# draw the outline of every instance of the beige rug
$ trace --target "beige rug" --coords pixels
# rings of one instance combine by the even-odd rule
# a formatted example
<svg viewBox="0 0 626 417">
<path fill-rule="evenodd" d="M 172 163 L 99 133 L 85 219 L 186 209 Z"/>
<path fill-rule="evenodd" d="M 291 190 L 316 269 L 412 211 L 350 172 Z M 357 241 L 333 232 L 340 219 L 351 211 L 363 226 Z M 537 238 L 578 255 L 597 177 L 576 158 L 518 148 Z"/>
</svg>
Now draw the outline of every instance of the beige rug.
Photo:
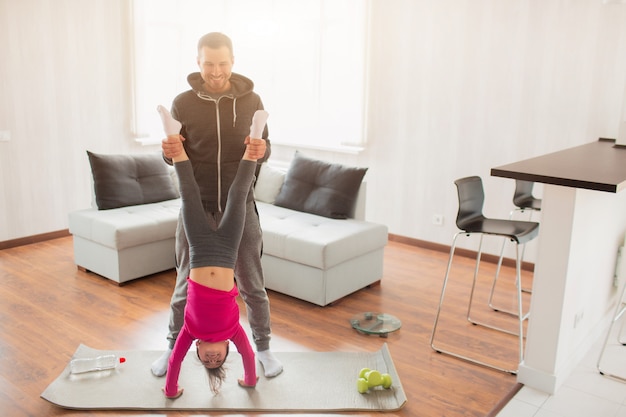
<svg viewBox="0 0 626 417">
<path fill-rule="evenodd" d="M 151 375 L 150 364 L 162 353 L 158 351 L 100 351 L 80 344 L 73 357 L 90 357 L 110 353 L 126 358 L 126 362 L 120 365 L 115 370 L 80 374 L 69 374 L 69 364 L 58 377 L 46 388 L 41 397 L 62 408 L 95 410 L 114 409 L 143 410 L 202 410 L 318 412 L 357 411 L 391 411 L 401 409 L 406 402 L 406 397 L 386 343 L 377 352 L 275 352 L 284 365 L 284 372 L 275 378 L 264 378 L 260 363 L 257 369 L 260 379 L 255 389 L 245 389 L 237 386 L 237 378 L 244 374 L 240 356 L 236 351 L 231 351 L 227 363 L 227 378 L 220 393 L 214 397 L 209 388 L 205 370 L 195 356 L 195 352 L 190 351 L 182 367 L 179 383 L 185 393 L 175 401 L 166 399 L 161 390 L 165 380 Z M 360 395 L 356 388 L 356 381 L 360 369 L 365 367 L 392 374 L 393 386 L 387 390 L 379 388 Z"/>
</svg>

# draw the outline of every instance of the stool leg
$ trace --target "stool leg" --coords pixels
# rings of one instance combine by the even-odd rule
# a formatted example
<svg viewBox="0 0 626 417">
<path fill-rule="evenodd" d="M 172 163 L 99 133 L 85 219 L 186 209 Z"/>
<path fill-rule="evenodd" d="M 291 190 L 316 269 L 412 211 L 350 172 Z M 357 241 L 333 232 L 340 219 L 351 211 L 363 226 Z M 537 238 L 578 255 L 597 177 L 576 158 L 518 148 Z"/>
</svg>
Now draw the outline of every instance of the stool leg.
<svg viewBox="0 0 626 417">
<path fill-rule="evenodd" d="M 522 308 L 521 272 L 521 261 L 518 256 L 519 250 L 519 244 L 516 243 L 516 279 L 515 277 L 517 311 L 501 311 L 518 318 L 518 322 L 521 323 L 529 317 L 530 311 L 523 315 Z M 509 330 L 480 321 L 471 318 L 471 313 L 474 288 L 476 283 L 478 271 L 478 264 L 475 270 L 474 280 L 470 297 L 470 301 L 468 307 L 467 320 L 473 324 L 499 331 L 516 336 L 520 335 L 519 329 L 516 331 Z M 479 253 L 477 261 L 480 259 L 481 248 L 479 245 Z"/>
<path fill-rule="evenodd" d="M 454 255 L 456 244 L 456 240 L 460 233 L 454 234 L 454 236 L 449 255 L 449 258 L 444 279 L 440 296 L 440 300 L 438 306 L 432 332 L 431 333 L 430 344 L 432 349 L 438 352 L 442 352 L 434 346 L 434 341 L 443 304 L 451 267 Z"/>
<path fill-rule="evenodd" d="M 523 323 L 528 317 L 529 313 L 523 316 L 522 309 L 523 309 L 522 302 L 522 293 L 521 270 L 522 259 L 519 255 L 519 244 L 516 244 L 515 248 L 516 250 L 516 282 L 517 304 L 518 310 L 517 314 L 519 330 L 518 328 L 519 354 L 519 363 L 523 363 L 524 351 L 524 338 Z"/>
<path fill-rule="evenodd" d="M 519 363 L 523 362 L 524 350 L 524 338 L 525 338 L 523 325 L 525 320 L 529 317 L 530 312 L 523 314 L 522 294 L 521 273 L 521 268 L 522 262 L 519 251 L 519 245 L 516 241 L 515 248 L 516 272 L 515 282 L 517 305 L 517 311 L 510 313 L 517 318 L 517 331 L 515 332 L 482 322 L 477 321 L 470 318 L 471 302 L 471 296 L 470 299 L 470 305 L 468 311 L 468 321 L 474 324 L 494 330 L 503 332 L 518 337 L 518 343 Z M 478 268 L 476 268 L 476 273 L 478 272 Z M 476 276 L 475 274 L 474 280 L 476 280 Z M 473 292 L 474 287 L 472 287 Z"/>
<path fill-rule="evenodd" d="M 456 245 L 457 237 L 462 234 L 471 235 L 463 232 L 459 232 L 454 236 L 452 245 L 450 251 L 449 260 L 447 266 L 437 311 L 430 340 L 430 345 L 432 349 L 439 353 L 448 355 L 472 363 L 503 372 L 513 374 L 513 375 L 517 374 L 517 369 L 513 370 L 497 366 L 456 353 L 449 350 L 445 350 L 435 345 L 435 338 L 441 312 L 445 296 L 445 293 L 449 278 L 451 267 Z M 470 300 L 473 296 L 473 292 L 475 287 L 479 266 L 475 265 L 474 280 L 472 287 L 472 294 L 470 294 Z M 481 252 L 481 247 L 480 245 L 477 257 L 477 262 L 480 262 Z M 482 234 L 481 236 L 481 246 L 482 244 Z M 521 299 L 521 293 L 518 299 Z M 523 356 L 520 352 L 520 358 Z M 470 302 L 470 309 L 471 307 L 471 300 Z"/>
<path fill-rule="evenodd" d="M 624 332 L 624 328 L 626 323 L 623 321 L 622 321 L 619 334 L 617 336 L 617 342 L 622 345 L 626 346 L 626 341 L 622 340 L 622 339 Z M 626 306 L 623 307 L 626 309 Z"/>
<path fill-rule="evenodd" d="M 614 378 L 624 382 L 626 382 L 626 377 L 621 376 L 608 372 L 602 368 L 601 364 L 606 348 L 609 339 L 615 324 L 622 316 L 626 310 L 626 304 L 624 301 L 624 297 L 626 290 L 626 281 L 622 284 L 622 288 L 612 320 L 604 340 L 599 357 L 597 363 L 597 368 L 600 374 Z M 620 340 L 619 334 L 618 336 L 618 342 L 623 345 L 624 344 Z"/>
<path fill-rule="evenodd" d="M 493 300 L 494 295 L 497 282 L 501 269 L 503 261 L 504 251 L 507 239 L 504 238 L 501 246 L 500 253 L 495 275 L 492 284 L 489 297 L 488 302 L 489 307 L 495 311 L 513 315 L 518 314 L 508 310 L 502 309 L 494 305 Z M 515 209 L 510 212 L 509 219 L 512 219 L 515 212 L 519 210 L 522 214 L 526 209 Z M 523 262 L 526 246 L 524 243 L 520 260 Z M 522 292 L 530 293 L 533 291 L 529 288 L 522 288 Z M 533 210 L 529 210 L 530 214 L 528 221 L 532 220 Z"/>
<path fill-rule="evenodd" d="M 476 259 L 474 272 L 472 285 L 470 293 L 466 319 L 471 323 L 474 324 L 479 324 L 471 319 L 471 309 L 472 309 L 474 293 L 478 276 L 481 257 L 482 255 L 482 250 L 483 236 L 481 233 L 480 238 L 479 245 Z M 490 326 L 485 326 L 488 327 Z"/>
</svg>

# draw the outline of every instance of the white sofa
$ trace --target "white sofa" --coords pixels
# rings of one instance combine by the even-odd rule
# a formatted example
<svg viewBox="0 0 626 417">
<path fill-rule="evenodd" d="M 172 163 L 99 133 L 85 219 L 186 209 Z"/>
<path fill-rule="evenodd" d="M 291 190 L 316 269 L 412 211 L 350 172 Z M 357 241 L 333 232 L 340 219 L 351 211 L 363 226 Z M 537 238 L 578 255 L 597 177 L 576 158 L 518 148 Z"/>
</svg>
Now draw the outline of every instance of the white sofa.
<svg viewBox="0 0 626 417">
<path fill-rule="evenodd" d="M 327 305 L 347 295 L 381 280 L 383 273 L 383 257 L 388 238 L 387 226 L 364 220 L 365 211 L 366 183 L 361 184 L 355 208 L 350 219 L 335 219 L 302 212 L 274 205 L 272 193 L 279 189 L 285 175 L 284 171 L 273 169 L 264 164 L 261 169 L 255 190 L 258 210 L 260 215 L 264 244 L 262 261 L 267 289 L 272 290 L 322 306 Z M 275 184 L 270 187 L 275 190 L 267 192 L 268 180 Z"/>
<path fill-rule="evenodd" d="M 121 284 L 131 280 L 174 268 L 175 264 L 175 234 L 180 206 L 180 198 L 161 202 L 124 207 L 106 210 L 91 208 L 76 211 L 69 213 L 69 230 L 73 237 L 74 259 L 79 268 L 96 273 Z"/>
<path fill-rule="evenodd" d="M 285 179 L 285 171 L 273 169 L 264 164 L 257 180 L 255 196 L 263 230 L 264 252 L 262 259 L 266 281 L 266 288 L 323 306 L 380 280 L 383 272 L 383 253 L 387 240 L 387 226 L 363 221 L 365 202 L 365 183 L 362 183 L 352 219 L 334 219 L 275 206 L 272 202 Z M 69 230 L 73 236 L 75 261 L 79 268 L 97 273 L 120 284 L 131 280 L 175 267 L 174 239 L 181 199 L 173 199 L 164 201 L 103 210 L 93 207 L 69 213 Z"/>
<path fill-rule="evenodd" d="M 87 151 L 92 171 L 93 185 L 93 196 L 92 207 L 71 212 L 68 216 L 69 230 L 73 237 L 74 254 L 75 262 L 79 268 L 96 273 L 120 284 L 175 267 L 174 244 L 180 204 L 174 170 L 165 164 L 160 153 L 115 155 L 102 155 Z"/>
</svg>

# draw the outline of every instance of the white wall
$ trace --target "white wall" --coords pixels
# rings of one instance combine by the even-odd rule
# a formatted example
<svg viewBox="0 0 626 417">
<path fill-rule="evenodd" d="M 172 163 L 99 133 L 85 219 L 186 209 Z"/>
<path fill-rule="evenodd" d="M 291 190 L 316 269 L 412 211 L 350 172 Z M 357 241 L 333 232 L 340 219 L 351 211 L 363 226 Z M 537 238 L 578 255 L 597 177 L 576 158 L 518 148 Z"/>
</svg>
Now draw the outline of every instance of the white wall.
<svg viewBox="0 0 626 417">
<path fill-rule="evenodd" d="M 387 222 L 392 233 L 450 245 L 457 207 L 454 179 L 469 175 L 482 175 L 487 196 L 486 216 L 508 216 L 514 185 L 512 180 L 490 177 L 490 168 L 595 140 L 600 136 L 616 138 L 626 71 L 626 6 L 603 6 L 600 0 L 552 1 L 451 0 L 423 1 L 374 2 L 372 36 L 371 103 L 367 160 L 370 197 L 368 211 L 370 219 Z M 431 215 L 442 212 L 446 220 L 443 228 L 431 225 Z M 498 243 L 488 252 L 497 253 Z"/>
<path fill-rule="evenodd" d="M 489 176 L 492 167 L 606 137 L 616 137 L 626 79 L 626 5 L 603 5 L 601 0 L 393 0 L 372 0 L 367 150 L 358 155 L 303 150 L 311 156 L 369 167 L 367 219 L 389 225 L 390 233 L 448 245 L 456 229 L 454 222 L 457 206 L 454 178 L 475 174 L 484 177 L 487 199 L 485 213 L 491 216 L 507 216 L 512 205 L 513 181 Z M 0 130 L 11 130 L 12 140 L 0 144 L 0 241 L 8 240 L 67 228 L 67 212 L 90 204 L 89 169 L 84 151 L 117 152 L 157 150 L 137 147 L 131 139 L 130 77 L 127 0 L 0 0 L 0 48 L 11 57 L 0 62 Z M 275 147 L 273 159 L 289 160 L 294 149 Z M 444 214 L 444 227 L 431 224 L 432 214 Z M 486 252 L 497 253 L 499 245 L 495 242 Z M 534 247 L 529 247 L 527 259 L 534 260 Z"/>
<path fill-rule="evenodd" d="M 130 55 L 128 1 L 122 0 L 0 0 L 0 51 L 4 52 L 0 65 L 0 131 L 10 131 L 11 139 L 0 144 L 0 241 L 67 229 L 67 212 L 90 205 L 91 198 L 89 165 L 85 151 L 112 153 L 140 150 L 131 139 L 130 73 L 129 69 Z"/>
</svg>

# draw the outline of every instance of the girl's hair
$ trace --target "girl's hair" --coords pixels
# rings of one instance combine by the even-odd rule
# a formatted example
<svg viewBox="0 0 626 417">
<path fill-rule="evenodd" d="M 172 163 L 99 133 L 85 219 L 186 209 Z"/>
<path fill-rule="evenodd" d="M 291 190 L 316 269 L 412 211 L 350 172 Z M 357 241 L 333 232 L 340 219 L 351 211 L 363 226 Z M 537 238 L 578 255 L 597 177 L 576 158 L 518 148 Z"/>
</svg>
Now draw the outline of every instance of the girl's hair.
<svg viewBox="0 0 626 417">
<path fill-rule="evenodd" d="M 220 366 L 215 368 L 207 368 L 205 367 L 209 381 L 209 385 L 211 390 L 214 394 L 218 394 L 223 383 L 226 377 L 226 369 L 224 365 L 229 353 L 229 344 L 227 344 L 224 360 Z M 196 351 L 197 355 L 199 360 L 200 360 L 199 354 L 197 350 Z"/>
<path fill-rule="evenodd" d="M 222 384 L 225 379 L 226 375 L 226 371 L 223 363 L 220 367 L 216 368 L 204 368 L 207 370 L 207 374 L 209 379 L 209 385 L 212 392 L 216 395 L 219 393 Z"/>
</svg>

